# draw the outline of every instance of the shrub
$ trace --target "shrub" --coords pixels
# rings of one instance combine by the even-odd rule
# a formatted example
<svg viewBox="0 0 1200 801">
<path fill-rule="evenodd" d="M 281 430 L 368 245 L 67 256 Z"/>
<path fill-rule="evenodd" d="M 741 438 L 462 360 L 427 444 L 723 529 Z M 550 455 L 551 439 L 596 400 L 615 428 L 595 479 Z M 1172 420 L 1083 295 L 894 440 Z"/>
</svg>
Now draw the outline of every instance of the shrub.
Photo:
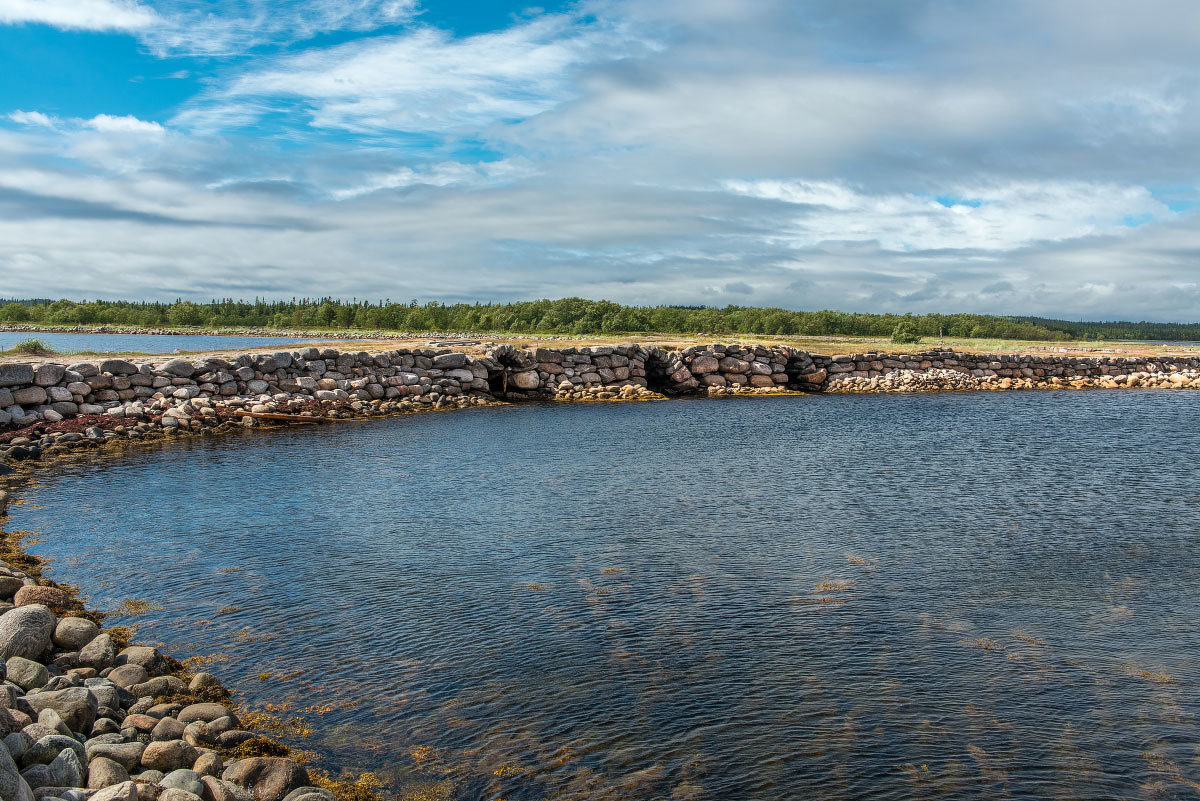
<svg viewBox="0 0 1200 801">
<path fill-rule="evenodd" d="M 911 344 L 919 342 L 921 338 L 914 323 L 908 320 L 903 320 L 897 324 L 891 335 L 891 342 L 898 344 Z"/>
<path fill-rule="evenodd" d="M 39 339 L 34 338 L 23 340 L 12 347 L 8 352 L 16 354 L 32 356 L 45 356 L 56 355 L 57 352 L 46 343 Z"/>
</svg>

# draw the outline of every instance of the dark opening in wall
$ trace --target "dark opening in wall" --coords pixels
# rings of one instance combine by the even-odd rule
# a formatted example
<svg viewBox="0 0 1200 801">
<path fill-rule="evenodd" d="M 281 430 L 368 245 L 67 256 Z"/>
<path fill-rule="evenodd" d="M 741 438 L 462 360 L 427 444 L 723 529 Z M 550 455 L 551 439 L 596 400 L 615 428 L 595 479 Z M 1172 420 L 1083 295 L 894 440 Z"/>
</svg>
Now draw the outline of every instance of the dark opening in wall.
<svg viewBox="0 0 1200 801">
<path fill-rule="evenodd" d="M 653 348 L 649 353 L 645 362 L 645 367 L 647 386 L 650 390 L 666 395 L 678 394 L 680 389 L 670 377 L 673 371 L 670 355 L 666 352 L 658 348 Z"/>
</svg>

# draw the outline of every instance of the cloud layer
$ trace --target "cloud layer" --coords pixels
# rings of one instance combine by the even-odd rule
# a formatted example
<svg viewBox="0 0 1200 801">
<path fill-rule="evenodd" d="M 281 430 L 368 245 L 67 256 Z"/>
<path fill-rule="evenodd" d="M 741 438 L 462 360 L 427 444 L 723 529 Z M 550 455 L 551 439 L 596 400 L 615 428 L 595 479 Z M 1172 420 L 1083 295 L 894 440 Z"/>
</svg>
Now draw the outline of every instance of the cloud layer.
<svg viewBox="0 0 1200 801">
<path fill-rule="evenodd" d="M 167 0 L 119 8 L 148 22 L 123 26 L 155 54 L 238 52 L 240 57 L 214 61 L 198 92 L 156 121 L 114 112 L 70 117 L 35 108 L 0 109 L 0 272 L 12 295 L 190 296 L 319 294 L 489 300 L 577 294 L 636 303 L 770 304 L 889 311 L 953 310 L 1197 320 L 1200 180 L 1200 56 L 1192 41 L 1200 13 L 1194 3 L 1151 0 L 1135 8 L 1113 0 L 992 3 L 919 0 L 887 8 L 864 0 L 769 2 L 597 0 L 554 13 L 518 13 L 504 29 L 457 36 L 428 24 L 415 4 L 350 1 L 201 4 Z M 0 0 L 0 22 L 82 27 L 86 16 L 37 18 L 18 0 Z M 302 44 L 326 30 L 345 34 L 333 44 Z"/>
</svg>

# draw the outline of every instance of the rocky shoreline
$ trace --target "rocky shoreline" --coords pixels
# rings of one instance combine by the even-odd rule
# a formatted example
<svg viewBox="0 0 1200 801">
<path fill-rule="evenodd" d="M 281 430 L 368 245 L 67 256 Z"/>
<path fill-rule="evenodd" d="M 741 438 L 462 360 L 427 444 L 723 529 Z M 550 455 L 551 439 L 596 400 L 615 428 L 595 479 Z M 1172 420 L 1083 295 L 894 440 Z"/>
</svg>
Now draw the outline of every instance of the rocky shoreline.
<svg viewBox="0 0 1200 801">
<path fill-rule="evenodd" d="M 85 609 L 72 588 L 43 578 L 39 561 L 23 552 L 13 534 L 5 534 L 0 551 L 0 758 L 0 797 L 5 801 L 363 801 L 362 783 L 333 781 L 323 772 L 310 773 L 283 745 L 255 730 L 257 714 L 242 721 L 229 693 L 212 673 L 193 672 L 152 646 L 126 643 L 127 628 L 101 629 L 102 615 Z M 9 497 L 0 490 L 0 521 L 6 517 Z"/>
</svg>

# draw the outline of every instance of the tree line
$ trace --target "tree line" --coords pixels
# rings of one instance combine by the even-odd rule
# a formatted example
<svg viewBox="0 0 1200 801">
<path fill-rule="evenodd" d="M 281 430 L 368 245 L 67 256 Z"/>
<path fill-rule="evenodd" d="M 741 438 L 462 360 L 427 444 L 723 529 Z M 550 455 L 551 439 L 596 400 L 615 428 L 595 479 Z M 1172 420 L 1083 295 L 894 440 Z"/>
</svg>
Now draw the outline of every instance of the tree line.
<svg viewBox="0 0 1200 801">
<path fill-rule="evenodd" d="M 440 332 L 485 332 L 535 334 L 610 334 L 627 333 L 803 335 L 818 336 L 892 336 L 898 329 L 926 339 L 939 337 L 1036 340 L 1113 339 L 1155 339 L 1200 340 L 1200 324 L 1070 322 L 1058 320 L 971 314 L 874 314 L 736 306 L 635 306 L 577 298 L 509 303 L 460 303 L 345 300 L 326 297 L 283 300 L 256 300 L 214 299 L 205 304 L 180 299 L 173 302 L 34 300 L 0 301 L 0 322 L 60 325 L 118 325 L 144 327 L 245 327 Z"/>
</svg>

